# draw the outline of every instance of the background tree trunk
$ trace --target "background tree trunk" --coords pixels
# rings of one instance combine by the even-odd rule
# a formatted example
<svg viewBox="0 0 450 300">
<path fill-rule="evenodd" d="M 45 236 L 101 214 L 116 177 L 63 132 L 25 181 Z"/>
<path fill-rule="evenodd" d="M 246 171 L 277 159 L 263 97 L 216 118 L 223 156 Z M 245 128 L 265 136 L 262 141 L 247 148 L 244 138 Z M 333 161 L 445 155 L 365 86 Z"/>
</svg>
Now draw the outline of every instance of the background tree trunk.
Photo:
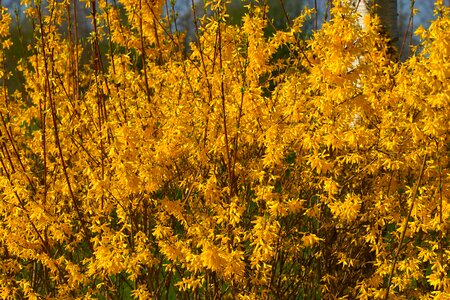
<svg viewBox="0 0 450 300">
<path fill-rule="evenodd" d="M 359 23 L 363 29 L 364 27 L 364 17 L 368 14 L 377 14 L 380 18 L 384 29 L 386 34 L 391 40 L 392 45 L 398 47 L 399 38 L 398 23 L 398 17 L 397 0 L 351 0 L 356 7 L 357 11 L 360 15 Z"/>
</svg>

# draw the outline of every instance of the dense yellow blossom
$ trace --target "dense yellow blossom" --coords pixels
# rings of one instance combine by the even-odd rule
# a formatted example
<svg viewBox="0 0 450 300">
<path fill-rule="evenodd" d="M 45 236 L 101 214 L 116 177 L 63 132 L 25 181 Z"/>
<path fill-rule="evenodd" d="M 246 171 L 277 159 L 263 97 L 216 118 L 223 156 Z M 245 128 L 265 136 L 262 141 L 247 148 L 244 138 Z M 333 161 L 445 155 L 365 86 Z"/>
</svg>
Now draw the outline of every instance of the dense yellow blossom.
<svg viewBox="0 0 450 300">
<path fill-rule="evenodd" d="M 178 29 L 171 2 L 143 0 L 101 1 L 73 1 L 21 1 L 27 6 L 26 15 L 35 25 L 28 55 L 19 62 L 12 73 L 4 65 L 13 45 L 10 36 L 11 15 L 2 7 L 0 22 L 0 101 L 0 298 L 5 299 L 124 299 L 131 297 L 138 299 L 388 299 L 445 299 L 450 292 L 449 262 L 450 174 L 450 10 L 442 4 L 436 3 L 436 19 L 427 31 L 422 27 L 416 32 L 422 40 L 417 52 L 404 62 L 397 62 L 376 16 L 365 17 L 366 29 L 361 29 L 353 9 L 342 1 L 336 1 L 331 9 L 332 18 L 310 36 L 302 39 L 302 26 L 314 12 L 307 9 L 282 30 L 275 30 L 267 16 L 269 8 L 262 0 L 249 4 L 241 26 L 232 25 L 227 12 L 228 1 L 206 1 L 203 15 L 198 7 L 194 9 L 194 35 L 188 46 Z M 79 38 L 75 4 L 88 11 L 92 32 L 85 39 Z M 18 73 L 26 79 L 16 91 L 7 86 Z"/>
</svg>

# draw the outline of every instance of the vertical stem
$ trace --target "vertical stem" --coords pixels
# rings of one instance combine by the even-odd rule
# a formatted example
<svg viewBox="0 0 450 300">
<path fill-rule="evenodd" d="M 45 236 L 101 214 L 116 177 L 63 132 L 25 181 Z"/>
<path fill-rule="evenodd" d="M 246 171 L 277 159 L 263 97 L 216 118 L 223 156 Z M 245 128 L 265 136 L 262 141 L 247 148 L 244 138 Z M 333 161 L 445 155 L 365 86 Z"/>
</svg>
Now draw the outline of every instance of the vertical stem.
<svg viewBox="0 0 450 300">
<path fill-rule="evenodd" d="M 439 192 L 439 222 L 440 226 L 439 241 L 439 258 L 441 266 L 444 266 L 444 259 L 443 252 L 444 254 L 443 232 L 444 228 L 443 227 L 444 224 L 443 219 L 443 191 L 442 172 L 442 168 L 441 161 L 439 153 L 439 145 L 437 140 L 436 142 L 436 152 L 438 156 L 437 160 L 438 164 L 439 180 L 439 184 L 438 188 Z M 441 281 L 445 280 L 443 279 L 444 275 L 441 271 Z M 442 292 L 444 288 L 442 284 L 440 287 Z"/>
<path fill-rule="evenodd" d="M 104 93 L 101 91 L 99 86 L 102 82 L 99 77 L 103 71 L 103 67 L 100 50 L 99 41 L 97 22 L 97 17 L 96 1 L 92 0 L 91 2 L 92 12 L 92 19 L 94 30 L 94 41 L 93 48 L 94 52 L 95 74 L 96 91 L 98 111 L 98 116 L 100 139 L 101 163 L 101 177 L 103 181 L 105 178 L 105 161 L 106 155 L 105 151 L 103 127 L 107 120 L 106 106 L 105 97 Z M 104 193 L 102 190 L 101 205 L 101 211 L 104 207 L 105 198 Z M 109 86 L 105 83 L 107 87 L 109 93 Z"/>
<path fill-rule="evenodd" d="M 75 73 L 74 78 L 75 76 L 74 92 L 73 90 L 74 96 L 74 100 L 78 100 L 78 93 L 79 73 L 78 65 L 79 53 L 79 45 L 78 24 L 78 13 L 77 0 L 74 0 L 73 10 L 74 20 L 74 29 L 75 35 L 74 39 L 75 57 Z"/>
<path fill-rule="evenodd" d="M 387 285 L 386 292 L 384 299 L 387 300 L 389 299 L 389 295 L 390 287 L 392 280 L 394 272 L 395 272 L 396 264 L 398 260 L 405 236 L 408 225 L 409 219 L 412 213 L 420 184 L 421 184 L 421 180 L 423 176 L 427 158 L 427 156 L 425 153 L 423 160 L 418 179 L 416 186 L 413 192 L 410 209 L 404 221 L 404 226 L 402 231 L 401 236 L 395 255 L 394 260 L 392 264 Z"/>
<path fill-rule="evenodd" d="M 227 163 L 226 167 L 228 176 L 228 182 L 230 190 L 230 199 L 234 194 L 234 180 L 231 167 L 231 157 L 229 145 L 229 141 L 227 125 L 226 102 L 225 92 L 224 85 L 224 74 L 222 52 L 222 44 L 221 21 L 221 10 L 218 6 L 218 27 L 217 31 L 218 37 L 218 44 L 219 64 L 221 80 L 220 84 L 221 96 L 221 100 L 223 119 L 223 124 L 225 140 L 225 147 Z"/>
<path fill-rule="evenodd" d="M 110 4 L 108 4 L 108 0 L 106 0 L 106 5 L 108 5 L 108 9 L 106 9 L 106 17 L 108 32 L 108 37 L 109 49 L 110 59 L 113 73 L 115 76 L 116 72 L 115 63 L 112 39 L 111 29 L 111 25 L 109 12 Z"/>
<path fill-rule="evenodd" d="M 88 231 L 77 200 L 74 194 L 70 180 L 68 175 L 67 168 L 64 158 L 60 141 L 59 136 L 58 125 L 58 121 L 56 113 L 56 104 L 54 103 L 50 87 L 50 73 L 48 64 L 48 60 L 46 52 L 46 37 L 44 31 L 44 26 L 42 18 L 42 13 L 39 5 L 37 9 L 38 14 L 38 18 L 41 36 L 41 49 L 43 57 L 45 77 L 45 88 L 48 92 L 44 94 L 44 98 L 48 97 L 53 123 L 55 140 L 64 175 L 74 207 L 76 213 L 78 217 L 86 238 L 90 237 L 89 231 Z"/>
<path fill-rule="evenodd" d="M 144 79 L 145 83 L 144 83 L 146 91 L 147 101 L 150 105 L 151 101 L 151 98 L 149 86 L 148 81 L 147 69 L 146 65 L 146 61 L 145 44 L 143 32 L 143 25 L 142 4 L 142 0 L 139 0 L 139 9 L 140 13 L 139 20 L 139 24 L 140 30 L 139 35 L 140 33 L 141 52 L 142 64 L 143 64 L 142 68 L 143 68 Z M 156 27 L 155 30 L 156 32 Z M 150 113 L 151 115 L 151 110 Z"/>
<path fill-rule="evenodd" d="M 410 14 L 408 20 L 408 24 L 406 30 L 402 39 L 401 45 L 399 51 L 399 59 L 400 61 L 403 51 L 404 47 L 408 38 L 408 32 L 409 34 L 409 39 L 410 37 L 409 44 L 410 46 L 412 42 L 413 27 L 413 23 L 414 11 L 415 0 L 411 0 L 410 5 Z M 408 52 L 408 56 L 410 55 L 410 51 L 411 49 L 409 47 Z"/>
<path fill-rule="evenodd" d="M 205 62 L 204 53 L 202 45 L 200 42 L 200 24 L 199 24 L 197 15 L 196 10 L 196 6 L 194 0 L 191 0 L 191 6 L 193 13 L 193 21 L 195 29 L 195 41 L 197 45 L 200 56 L 200 59 L 203 71 L 205 75 L 204 78 L 205 78 L 208 91 L 208 98 L 209 104 L 211 103 L 212 99 L 212 87 L 210 83 L 208 77 L 209 79 L 208 71 Z M 206 147 L 208 132 L 209 123 L 209 119 L 208 114 L 206 117 L 204 134 L 203 145 L 205 147 Z"/>
<path fill-rule="evenodd" d="M 67 21 L 67 38 L 69 45 L 69 60 L 70 68 L 69 72 L 70 76 L 70 79 L 72 83 L 73 100 L 75 100 L 75 92 L 74 94 L 76 84 L 75 77 L 75 72 L 74 70 L 76 62 L 74 51 L 72 25 L 73 27 L 72 20 L 71 7 L 71 3 L 70 1 L 66 3 Z"/>
<path fill-rule="evenodd" d="M 47 80 L 44 86 L 44 92 L 42 97 L 39 97 L 39 110 L 41 130 L 42 138 L 43 160 L 43 186 L 44 188 L 43 203 L 45 206 L 46 202 L 48 189 L 47 184 L 47 171 L 48 173 L 47 158 L 46 127 L 47 103 L 48 92 L 47 84 Z M 37 64 L 36 70 L 39 70 L 39 64 L 38 53 L 36 53 L 36 66 Z M 44 36 L 43 28 L 41 25 L 40 30 L 41 37 Z M 40 14 L 40 4 L 38 4 L 38 11 Z M 35 43 L 39 42 L 36 37 L 34 39 Z"/>
</svg>

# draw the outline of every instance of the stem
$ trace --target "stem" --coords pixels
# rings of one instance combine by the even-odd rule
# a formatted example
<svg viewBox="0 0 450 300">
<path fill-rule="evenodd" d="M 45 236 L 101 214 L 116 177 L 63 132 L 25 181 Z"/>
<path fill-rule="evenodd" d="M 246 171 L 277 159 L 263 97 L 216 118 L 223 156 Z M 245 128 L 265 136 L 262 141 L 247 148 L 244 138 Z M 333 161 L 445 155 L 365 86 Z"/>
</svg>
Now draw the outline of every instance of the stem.
<svg viewBox="0 0 450 300">
<path fill-rule="evenodd" d="M 439 184 L 438 188 L 439 192 L 439 222 L 440 226 L 439 243 L 439 258 L 441 266 L 444 266 L 444 259 L 443 252 L 444 254 L 443 232 L 443 191 L 442 172 L 442 168 L 441 164 L 440 155 L 437 160 L 438 164 L 439 178 Z M 436 152 L 439 156 L 439 146 L 437 140 L 436 143 Z M 443 279 L 444 275 L 441 271 L 441 281 L 445 280 Z M 442 292 L 444 287 L 442 284 L 441 286 L 441 290 Z"/>
<path fill-rule="evenodd" d="M 221 94 L 221 99 L 223 118 L 224 133 L 225 137 L 225 142 L 227 165 L 227 171 L 229 183 L 230 193 L 230 200 L 234 193 L 234 177 L 232 173 L 231 164 L 231 158 L 229 146 L 229 142 L 227 126 L 226 102 L 224 86 L 224 75 L 222 53 L 222 41 L 220 13 L 220 6 L 218 9 L 219 21 L 217 32 L 218 36 L 218 45 L 219 63 L 221 80 L 220 84 Z"/>
<path fill-rule="evenodd" d="M 140 35 L 141 51 L 141 55 L 142 61 L 143 67 L 142 65 L 143 70 L 145 85 L 147 100 L 149 104 L 151 103 L 151 99 L 149 86 L 148 83 L 148 78 L 146 64 L 146 60 L 145 45 L 143 31 L 143 25 L 142 4 L 142 0 L 140 0 L 139 3 L 139 8 L 140 14 L 139 19 Z M 151 111 L 150 109 L 150 113 L 151 115 Z M 156 32 L 156 27 L 155 30 Z M 158 49 L 160 48 L 159 46 Z"/>
<path fill-rule="evenodd" d="M 411 204 L 409 211 L 404 221 L 404 225 L 398 247 L 397 248 L 393 263 L 390 271 L 386 292 L 384 299 L 387 300 L 389 299 L 389 294 L 391 282 L 392 282 L 393 274 L 395 271 L 396 264 L 398 260 L 403 243 L 405 236 L 409 219 L 412 213 L 413 208 L 416 200 L 419 187 L 420 186 L 424 171 L 427 158 L 427 155 L 424 155 L 424 156 L 417 183 L 415 188 L 413 192 Z"/>
<path fill-rule="evenodd" d="M 407 28 L 403 37 L 401 46 L 398 53 L 400 61 L 404 47 L 405 46 L 408 34 L 409 32 L 410 38 L 409 45 L 411 46 L 412 41 L 413 27 L 413 19 L 414 15 L 413 10 L 414 10 L 415 0 L 411 0 L 410 5 L 410 15 L 409 15 Z M 410 54 L 410 48 L 408 51 L 408 57 Z"/>
<path fill-rule="evenodd" d="M 44 67 L 45 75 L 45 87 L 50 105 L 51 112 L 53 121 L 54 129 L 55 142 L 57 147 L 62 166 L 65 179 L 68 186 L 69 192 L 71 196 L 74 207 L 82 228 L 85 233 L 86 238 L 89 238 L 90 235 L 88 231 L 83 217 L 76 198 L 73 191 L 68 174 L 66 165 L 63 154 L 59 137 L 58 125 L 58 121 L 56 113 L 56 105 L 53 100 L 52 94 L 50 91 L 50 76 L 45 46 L 46 44 L 45 40 L 44 27 L 42 19 L 42 15 L 40 6 L 38 6 L 38 18 L 41 36 L 41 50 L 43 54 Z M 45 100 L 45 93 L 44 98 Z"/>
</svg>

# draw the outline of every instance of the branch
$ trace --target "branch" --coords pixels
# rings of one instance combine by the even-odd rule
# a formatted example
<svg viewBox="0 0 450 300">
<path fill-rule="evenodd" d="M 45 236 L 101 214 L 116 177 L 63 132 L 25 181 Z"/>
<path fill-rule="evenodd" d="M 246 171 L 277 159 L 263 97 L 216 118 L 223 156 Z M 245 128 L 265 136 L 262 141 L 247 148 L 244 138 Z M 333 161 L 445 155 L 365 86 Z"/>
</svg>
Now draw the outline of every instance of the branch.
<svg viewBox="0 0 450 300">
<path fill-rule="evenodd" d="M 389 295 L 390 287 L 398 258 L 402 247 L 406 232 L 409 219 L 412 213 L 413 208 L 416 200 L 419 187 L 420 186 L 424 171 L 427 158 L 427 156 L 425 153 L 422 164 L 417 184 L 413 192 L 411 205 L 408 213 L 406 217 L 405 216 L 404 226 L 402 231 L 400 240 L 394 259 L 393 263 L 391 267 L 390 273 L 385 295 L 384 300 L 388 300 L 389 299 Z"/>
</svg>

